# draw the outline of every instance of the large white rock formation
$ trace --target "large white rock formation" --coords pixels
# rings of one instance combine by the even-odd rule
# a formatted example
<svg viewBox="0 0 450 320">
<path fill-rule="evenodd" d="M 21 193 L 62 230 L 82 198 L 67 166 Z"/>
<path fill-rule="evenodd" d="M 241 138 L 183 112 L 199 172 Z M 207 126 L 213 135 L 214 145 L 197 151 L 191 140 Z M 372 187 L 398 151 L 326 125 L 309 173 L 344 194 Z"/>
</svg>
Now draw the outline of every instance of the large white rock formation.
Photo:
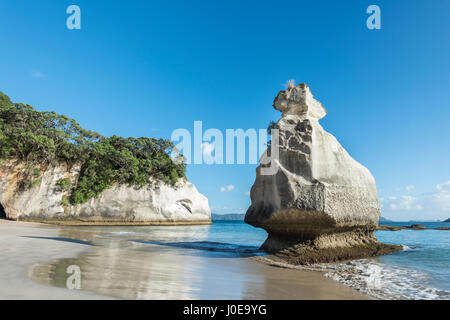
<svg viewBox="0 0 450 320">
<path fill-rule="evenodd" d="M 158 181 L 149 181 L 149 184 L 141 188 L 125 185 L 114 185 L 102 193 L 99 197 L 91 199 L 85 203 L 74 206 L 68 205 L 63 200 L 68 198 L 69 190 L 64 190 L 57 184 L 60 179 L 68 179 L 74 187 L 79 174 L 80 167 L 76 165 L 69 167 L 64 163 L 54 164 L 41 168 L 42 174 L 38 183 L 33 187 L 24 189 L 20 187 L 21 177 L 25 165 L 19 161 L 13 160 L 6 160 L 0 166 L 0 202 L 7 218 L 13 219 L 70 223 L 119 224 L 193 224 L 210 223 L 211 219 L 210 209 L 207 198 L 198 192 L 194 185 L 183 178 L 178 181 L 174 186 Z"/>
<path fill-rule="evenodd" d="M 332 135 L 325 131 L 318 121 L 326 115 L 326 111 L 320 102 L 314 99 L 307 85 L 301 84 L 280 92 L 274 101 L 274 108 L 282 112 L 282 117 L 276 124 L 274 128 L 279 130 L 279 159 L 272 160 L 273 164 L 278 167 L 277 173 L 270 175 L 263 174 L 262 169 L 265 165 L 260 165 L 257 169 L 255 182 L 251 190 L 252 203 L 246 214 L 245 221 L 254 226 L 264 228 L 269 235 L 262 248 L 268 251 L 273 252 L 295 247 L 304 254 L 305 247 L 317 249 L 357 247 L 368 243 L 379 246 L 373 234 L 380 216 L 380 210 L 375 181 L 368 169 L 353 159 Z M 316 257 L 309 262 L 324 260 L 335 260 Z M 351 256 L 347 251 L 344 257 L 336 257 L 336 260 Z M 271 149 L 268 154 L 274 154 Z"/>
</svg>

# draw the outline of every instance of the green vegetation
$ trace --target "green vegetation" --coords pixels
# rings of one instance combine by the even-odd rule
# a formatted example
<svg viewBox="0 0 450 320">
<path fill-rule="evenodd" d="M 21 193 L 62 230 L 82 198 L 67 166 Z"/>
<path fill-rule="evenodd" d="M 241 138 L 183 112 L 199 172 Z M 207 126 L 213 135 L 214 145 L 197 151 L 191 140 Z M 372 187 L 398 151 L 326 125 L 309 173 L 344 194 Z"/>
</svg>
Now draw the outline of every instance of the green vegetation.
<svg viewBox="0 0 450 320">
<path fill-rule="evenodd" d="M 40 183 L 41 181 L 41 173 L 40 169 L 30 164 L 27 164 L 24 169 L 22 176 L 21 182 L 19 186 L 22 190 L 25 190 L 34 187 Z"/>
<path fill-rule="evenodd" d="M 69 197 L 65 195 L 62 198 L 61 202 L 59 203 L 63 206 L 68 206 L 70 204 Z"/>
<path fill-rule="evenodd" d="M 267 133 L 270 137 L 272 134 L 272 130 L 275 129 L 277 122 L 273 121 L 270 121 L 268 126 L 267 129 Z M 267 145 L 269 148 L 271 145 L 271 136 L 268 140 Z"/>
<path fill-rule="evenodd" d="M 74 120 L 54 112 L 43 112 L 34 110 L 30 105 L 19 103 L 12 103 L 9 97 L 0 92 L 0 161 L 11 158 L 18 159 L 26 163 L 26 172 L 23 177 L 23 187 L 28 188 L 36 185 L 40 181 L 41 171 L 36 167 L 43 167 L 54 162 L 64 162 L 71 166 L 75 164 L 81 165 L 80 174 L 67 203 L 78 204 L 98 195 L 114 183 L 125 183 L 131 185 L 143 186 L 148 183 L 150 177 L 173 184 L 181 177 L 185 177 L 185 164 L 173 162 L 170 156 L 173 146 L 172 142 L 164 139 L 148 138 L 126 138 L 115 136 L 106 138 L 95 132 L 84 129 Z M 62 179 L 57 183 L 62 189 L 67 190 L 71 188 L 69 180 Z"/>
<path fill-rule="evenodd" d="M 275 127 L 277 123 L 278 122 L 272 121 L 270 121 L 268 127 L 267 126 L 267 131 L 268 135 L 271 135 L 272 134 L 272 130 L 276 128 Z"/>
<path fill-rule="evenodd" d="M 56 184 L 62 189 L 60 190 L 68 191 L 70 188 L 70 184 L 71 184 L 69 179 L 66 178 L 58 180 Z"/>
</svg>

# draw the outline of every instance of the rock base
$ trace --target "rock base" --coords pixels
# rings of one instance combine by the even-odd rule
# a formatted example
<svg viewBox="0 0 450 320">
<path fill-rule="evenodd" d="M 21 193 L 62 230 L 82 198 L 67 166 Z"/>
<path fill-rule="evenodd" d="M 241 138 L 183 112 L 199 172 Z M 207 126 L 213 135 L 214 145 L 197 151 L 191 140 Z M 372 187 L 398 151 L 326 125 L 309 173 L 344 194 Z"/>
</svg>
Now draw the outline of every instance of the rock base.
<svg viewBox="0 0 450 320">
<path fill-rule="evenodd" d="M 261 247 L 262 250 L 270 253 L 277 258 L 289 264 L 296 265 L 307 265 L 319 263 L 328 263 L 354 259 L 358 259 L 393 253 L 402 250 L 402 247 L 397 245 L 384 244 L 378 241 L 373 234 L 373 230 L 367 229 L 357 229 L 341 233 L 325 234 L 321 235 L 312 240 L 302 241 L 294 241 L 291 237 L 287 238 L 276 234 L 269 234 L 269 236 Z"/>
</svg>

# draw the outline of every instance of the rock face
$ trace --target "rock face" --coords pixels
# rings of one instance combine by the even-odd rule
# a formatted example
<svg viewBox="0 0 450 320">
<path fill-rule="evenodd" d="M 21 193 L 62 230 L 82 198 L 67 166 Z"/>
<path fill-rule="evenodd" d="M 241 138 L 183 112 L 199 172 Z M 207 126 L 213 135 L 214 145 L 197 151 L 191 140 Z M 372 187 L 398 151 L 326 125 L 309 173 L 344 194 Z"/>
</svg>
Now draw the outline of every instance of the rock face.
<svg viewBox="0 0 450 320">
<path fill-rule="evenodd" d="M 386 247 L 377 241 L 373 234 L 380 216 L 380 210 L 375 181 L 369 170 L 353 159 L 332 135 L 326 132 L 318 122 L 327 112 L 320 102 L 314 99 L 308 86 L 301 84 L 280 92 L 274 101 L 274 108 L 282 112 L 282 117 L 273 129 L 279 129 L 279 159 L 271 160 L 278 168 L 277 173 L 270 175 L 262 174 L 263 164 L 256 169 L 256 179 L 251 191 L 252 203 L 246 214 L 245 221 L 253 226 L 265 229 L 269 235 L 261 249 L 290 257 L 291 262 L 302 263 L 331 261 L 366 256 L 388 251 Z M 274 142 L 268 154 L 273 154 Z"/>
<path fill-rule="evenodd" d="M 92 198 L 88 202 L 74 206 L 67 204 L 63 205 L 64 199 L 68 197 L 69 190 L 64 190 L 57 184 L 60 179 L 68 179 L 73 186 L 76 182 L 81 167 L 75 165 L 70 168 L 65 164 L 54 164 L 40 168 L 43 173 L 38 183 L 33 187 L 23 190 L 20 185 L 20 177 L 24 169 L 24 164 L 15 160 L 7 160 L 0 165 L 0 203 L 4 210 L 6 218 L 21 220 L 45 221 L 65 223 L 110 224 L 195 224 L 210 223 L 211 216 L 208 199 L 197 191 L 194 185 L 181 178 L 175 186 L 152 180 L 148 185 L 141 188 L 125 185 L 114 185 L 105 191 L 97 198 Z"/>
</svg>

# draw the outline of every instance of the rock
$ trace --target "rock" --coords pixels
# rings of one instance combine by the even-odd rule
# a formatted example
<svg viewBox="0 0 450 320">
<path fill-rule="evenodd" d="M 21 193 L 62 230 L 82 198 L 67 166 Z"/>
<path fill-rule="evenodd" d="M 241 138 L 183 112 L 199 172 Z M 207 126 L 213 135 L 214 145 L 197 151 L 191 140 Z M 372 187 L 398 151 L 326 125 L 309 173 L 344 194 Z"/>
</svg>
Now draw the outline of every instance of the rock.
<svg viewBox="0 0 450 320">
<path fill-rule="evenodd" d="M 419 224 L 413 224 L 409 226 L 395 226 L 383 225 L 379 225 L 377 228 L 377 230 L 390 231 L 397 231 L 406 229 L 419 230 L 425 230 L 429 228 Z"/>
<path fill-rule="evenodd" d="M 376 230 L 385 231 L 397 231 L 402 230 L 408 228 L 405 226 L 397 226 L 383 225 L 379 225 Z"/>
<path fill-rule="evenodd" d="M 354 160 L 331 134 L 327 133 L 318 122 L 327 112 L 320 102 L 314 99 L 307 85 L 302 84 L 279 92 L 274 101 L 274 108 L 282 112 L 282 117 L 276 124 L 274 128 L 279 130 L 279 160 L 273 160 L 279 170 L 273 175 L 262 175 L 262 169 L 266 165 L 260 165 L 256 171 L 256 179 L 251 191 L 252 204 L 247 211 L 245 221 L 253 226 L 265 229 L 269 236 L 261 248 L 269 252 L 281 255 L 296 263 L 323 262 L 362 257 L 399 250 L 399 246 L 389 246 L 379 243 L 373 235 L 380 217 L 380 210 L 375 181 L 369 170 Z M 267 151 L 271 155 L 273 146 Z"/>
<path fill-rule="evenodd" d="M 377 227 L 377 230 L 390 231 L 397 231 L 406 229 L 417 230 L 425 230 L 429 229 L 438 230 L 450 230 L 450 227 L 442 227 L 432 228 L 428 228 L 422 225 L 418 224 L 413 224 L 409 226 L 397 226 L 381 225 Z"/>
<path fill-rule="evenodd" d="M 0 203 L 0 219 L 7 219 L 6 212 L 5 212 L 3 207 Z"/>
<path fill-rule="evenodd" d="M 424 226 L 419 224 L 412 224 L 412 225 L 408 227 L 408 228 L 416 230 L 422 230 L 429 229 Z"/>
<path fill-rule="evenodd" d="M 193 184 L 184 179 L 180 179 L 174 186 L 158 181 L 149 181 L 149 184 L 141 188 L 125 185 L 114 185 L 105 191 L 97 198 L 92 198 L 85 203 L 74 206 L 67 204 L 63 204 L 63 199 L 68 196 L 69 190 L 64 190 L 56 183 L 62 179 L 68 179 L 73 186 L 76 182 L 81 167 L 76 165 L 69 167 L 65 163 L 51 164 L 46 167 L 41 167 L 42 174 L 39 182 L 34 187 L 23 189 L 20 185 L 20 177 L 24 170 L 24 164 L 16 160 L 7 160 L 0 165 L 0 202 L 4 210 L 7 219 L 54 222 L 73 224 L 199 224 L 212 222 L 208 199 L 198 192 Z"/>
</svg>

